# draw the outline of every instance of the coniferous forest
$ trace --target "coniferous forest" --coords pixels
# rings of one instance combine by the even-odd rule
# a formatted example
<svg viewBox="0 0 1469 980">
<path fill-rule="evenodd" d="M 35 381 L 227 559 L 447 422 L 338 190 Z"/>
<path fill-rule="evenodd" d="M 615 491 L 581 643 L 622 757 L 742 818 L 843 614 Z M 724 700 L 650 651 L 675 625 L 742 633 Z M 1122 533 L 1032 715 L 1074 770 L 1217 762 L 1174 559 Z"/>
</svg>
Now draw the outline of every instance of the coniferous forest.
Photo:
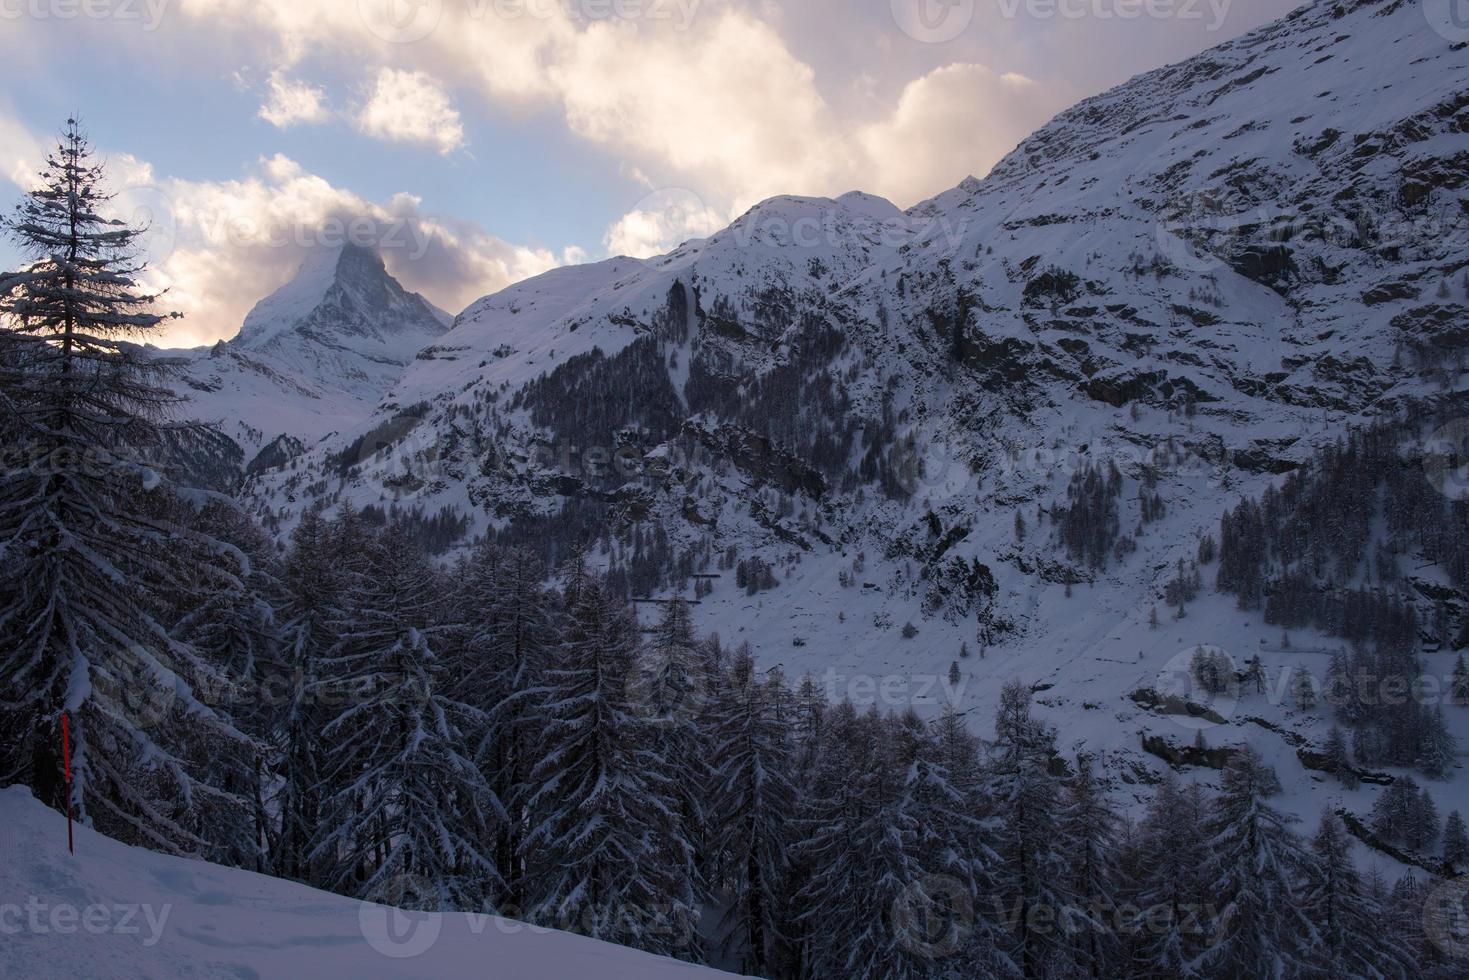
<svg viewBox="0 0 1469 980">
<path fill-rule="evenodd" d="M 775 977 L 1420 977 L 1451 970 L 1421 933 L 1426 881 L 1411 873 L 1391 883 L 1355 867 L 1343 818 L 1329 808 L 1314 827 L 1298 827 L 1272 802 L 1282 788 L 1275 771 L 1247 746 L 1230 753 L 1217 793 L 1169 776 L 1151 788 L 1139 820 L 1118 810 L 1089 755 L 1064 756 L 1029 687 L 1006 685 L 994 719 L 863 711 L 695 630 L 685 601 L 666 602 L 648 631 L 581 553 L 548 570 L 533 553 L 489 539 L 446 563 L 427 553 L 423 514 L 307 511 L 280 551 L 228 497 L 184 489 L 148 460 L 172 431 L 169 395 L 136 345 L 166 321 L 158 298 L 138 291 L 133 229 L 102 217 L 101 171 L 73 123 L 35 191 L 8 224 L 35 262 L 3 282 L 0 404 L 7 463 L 0 495 L 1 778 L 119 839 L 411 908 L 487 910 L 695 962 L 717 957 L 752 975 Z M 1337 537 L 1299 534 L 1334 467 L 1374 451 L 1371 432 L 1257 504 L 1249 500 L 1223 519 L 1217 584 L 1285 626 L 1324 620 L 1374 662 L 1411 656 L 1411 615 L 1391 599 L 1335 598 L 1311 585 L 1324 570 L 1356 568 L 1373 488 L 1362 485 Z M 1415 764 L 1437 776 L 1422 718 L 1386 717 L 1351 703 L 1341 710 L 1355 738 L 1327 747 L 1347 780 L 1357 762 Z M 1421 850 L 1444 840 L 1446 861 L 1469 861 L 1462 817 L 1440 821 L 1429 792 L 1398 781 L 1373 815 L 1376 832 Z M 1116 470 L 1077 477 L 1059 546 L 1092 564 L 1102 563 L 1115 535 Z M 1423 537 L 1459 569 L 1465 537 L 1424 507 L 1392 510 L 1394 534 Z M 73 776 L 68 788 L 58 756 L 62 715 L 70 724 Z M 740 564 L 752 594 L 773 584 L 768 566 Z"/>
</svg>

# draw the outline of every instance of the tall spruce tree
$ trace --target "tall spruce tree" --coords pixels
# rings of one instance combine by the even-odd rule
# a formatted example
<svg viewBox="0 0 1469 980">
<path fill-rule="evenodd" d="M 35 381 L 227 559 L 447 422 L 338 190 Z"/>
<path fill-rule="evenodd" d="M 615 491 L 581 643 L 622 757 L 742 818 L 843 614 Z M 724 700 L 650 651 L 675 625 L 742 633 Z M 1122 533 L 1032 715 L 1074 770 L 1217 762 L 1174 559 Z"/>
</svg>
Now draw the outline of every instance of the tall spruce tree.
<svg viewBox="0 0 1469 980">
<path fill-rule="evenodd" d="M 1345 738 L 1339 727 L 1333 725 L 1323 749 L 1323 761 L 1326 768 L 1345 789 L 1356 789 L 1360 784 Z"/>
<path fill-rule="evenodd" d="M 0 488 L 0 725 L 8 738 L 0 753 L 0 778 L 22 780 L 44 801 L 120 837 L 175 851 L 207 850 L 189 815 L 196 801 L 215 794 L 176 739 L 186 717 L 191 736 L 243 743 L 247 737 L 195 695 L 197 687 L 217 683 L 217 668 L 166 630 L 166 599 L 205 579 L 229 589 L 241 589 L 239 556 L 195 528 L 170 519 L 170 482 L 144 455 L 164 440 L 165 416 L 176 399 L 161 383 L 158 367 L 136 342 L 157 336 L 170 315 L 152 312 L 159 298 L 138 285 L 145 268 L 137 256 L 139 230 L 108 216 L 104 175 L 75 119 L 70 121 L 33 189 L 3 225 L 30 263 L 15 273 L 0 275 L 0 397 L 4 403 L 7 460 Z M 62 714 L 70 715 L 73 778 L 69 797 L 63 781 Z M 249 808 L 244 798 L 223 802 Z"/>
<path fill-rule="evenodd" d="M 273 781 L 270 742 L 278 718 L 272 699 L 279 689 L 274 685 L 279 669 L 279 626 L 276 608 L 283 602 L 270 541 L 248 516 L 228 503 L 212 502 L 196 513 L 185 505 L 176 508 L 179 524 L 192 522 L 214 538 L 236 547 L 245 560 L 241 588 L 206 577 L 173 598 L 173 634 L 217 669 L 217 675 L 196 693 L 200 700 L 218 713 L 232 718 L 239 729 L 252 737 L 247 741 L 214 737 L 206 730 L 187 737 L 183 751 L 216 793 L 199 795 L 192 819 L 195 832 L 213 842 L 211 861 L 266 872 L 276 843 L 276 821 L 267 797 Z M 237 805 L 242 796 L 250 802 L 248 808 Z"/>
<path fill-rule="evenodd" d="M 324 862 L 307 859 L 322 821 L 321 799 L 326 725 L 331 719 L 328 709 L 330 688 L 322 669 L 337 638 L 337 627 L 345 615 L 343 604 L 352 576 L 337 529 L 314 508 L 305 511 L 294 529 L 281 571 L 284 594 L 280 617 L 279 663 L 266 690 L 272 691 L 273 766 L 279 776 L 273 800 L 278 822 L 277 841 L 271 864 L 277 874 L 318 885 L 327 884 Z"/>
<path fill-rule="evenodd" d="M 1469 869 L 1469 832 L 1459 811 L 1455 810 L 1449 813 L 1444 827 L 1442 853 L 1445 868 L 1450 875 L 1457 874 Z"/>
<path fill-rule="evenodd" d="M 1171 772 L 1157 788 L 1139 829 L 1136 893 L 1136 906 L 1149 911 L 1139 928 L 1138 974 L 1151 980 L 1198 977 L 1203 975 L 1196 959 L 1206 939 L 1202 910 L 1208 893 L 1204 870 L 1208 855 L 1208 839 L 1206 835 L 1207 800 L 1197 783 L 1182 788 Z"/>
<path fill-rule="evenodd" d="M 903 763 L 897 722 L 880 717 L 875 708 L 864 716 L 840 715 L 814 777 L 811 793 L 802 811 L 803 836 L 797 850 L 807 863 L 808 878 L 797 896 L 812 975 L 870 979 L 926 977 L 934 964 L 924 936 L 914 931 L 913 921 L 926 922 L 924 912 L 934 902 L 928 890 L 933 878 L 921 861 L 922 815 L 910 802 L 909 774 Z"/>
<path fill-rule="evenodd" d="M 700 896 L 704 891 L 703 878 L 710 857 L 705 831 L 709 820 L 704 797 L 711 777 L 708 712 L 711 692 L 717 688 L 717 679 L 695 635 L 689 605 L 677 596 L 663 606 L 662 615 L 650 639 L 637 658 L 628 682 L 631 704 L 650 724 L 658 755 L 679 777 L 672 782 L 679 809 L 679 821 L 693 849 Z"/>
<path fill-rule="evenodd" d="M 1117 864 L 1120 818 L 1107 797 L 1106 789 L 1097 779 L 1091 757 L 1083 753 L 1076 758 L 1076 772 L 1066 783 L 1060 825 L 1067 870 L 1066 889 L 1071 899 L 1065 928 L 1073 970 L 1079 975 L 1099 978 L 1115 976 L 1120 966 L 1120 944 L 1116 926 L 1121 874 Z"/>
<path fill-rule="evenodd" d="M 909 887 L 895 916 L 904 913 L 910 921 L 906 924 L 921 940 L 916 949 L 910 941 L 907 952 L 924 954 L 933 960 L 931 972 L 943 976 L 1012 977 L 1019 973 L 991 919 L 979 906 L 979 897 L 996 893 L 1000 858 L 995 850 L 990 817 L 982 793 L 982 765 L 978 743 L 963 727 L 963 719 L 949 708 L 932 726 L 921 723 L 910 707 L 900 720 L 899 761 L 906 773 L 900 807 L 913 816 L 917 832 L 915 854 L 926 876 Z"/>
</svg>

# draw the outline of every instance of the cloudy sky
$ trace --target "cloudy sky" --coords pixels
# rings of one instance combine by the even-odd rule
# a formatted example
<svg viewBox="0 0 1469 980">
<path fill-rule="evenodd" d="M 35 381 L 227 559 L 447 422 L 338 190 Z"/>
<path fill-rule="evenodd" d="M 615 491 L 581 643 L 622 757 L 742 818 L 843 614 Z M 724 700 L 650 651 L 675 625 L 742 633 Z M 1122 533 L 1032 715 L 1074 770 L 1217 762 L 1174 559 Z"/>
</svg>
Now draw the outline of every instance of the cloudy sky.
<svg viewBox="0 0 1469 980">
<path fill-rule="evenodd" d="M 305 247 L 352 239 L 375 243 L 398 278 L 453 314 L 481 295 L 549 268 L 619 254 L 652 255 L 722 226 L 758 200 L 776 194 L 836 195 L 857 188 L 882 195 L 905 208 L 989 167 L 1059 109 L 1149 69 L 1179 60 L 1284 14 L 1291 0 L 0 0 L 0 205 L 8 209 L 28 185 L 64 119 L 76 112 L 104 158 L 124 216 L 151 222 L 148 245 L 157 280 L 170 288 L 169 305 L 187 315 L 168 340 L 182 346 L 233 336 L 250 305 L 291 277 Z M 19 261 L 12 247 L 0 244 L 0 266 Z"/>
</svg>

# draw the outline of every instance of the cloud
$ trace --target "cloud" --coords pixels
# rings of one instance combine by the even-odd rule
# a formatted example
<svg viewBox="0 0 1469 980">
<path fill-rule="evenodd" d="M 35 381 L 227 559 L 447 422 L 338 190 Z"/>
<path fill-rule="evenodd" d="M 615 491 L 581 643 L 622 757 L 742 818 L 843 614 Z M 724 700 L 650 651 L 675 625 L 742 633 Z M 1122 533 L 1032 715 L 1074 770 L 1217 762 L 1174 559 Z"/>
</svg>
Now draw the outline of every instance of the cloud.
<svg viewBox="0 0 1469 980">
<path fill-rule="evenodd" d="M 170 209 L 165 226 L 172 240 L 157 243 L 167 249 L 152 269 L 158 284 L 169 288 L 168 305 L 186 314 L 184 322 L 172 332 L 174 343 L 204 343 L 233 335 L 251 306 L 291 277 L 308 248 L 352 242 L 377 248 L 390 271 L 409 289 L 423 293 L 435 304 L 454 314 L 480 296 L 561 264 L 553 251 L 510 244 L 469 222 L 423 213 L 419 198 L 401 193 L 384 202 L 372 201 L 332 184 L 283 155 L 261 159 L 248 177 L 225 182 L 166 180 L 156 184 L 163 205 Z"/>
<path fill-rule="evenodd" d="M 141 250 L 149 262 L 146 285 L 169 290 L 163 304 L 185 316 L 156 341 L 162 346 L 190 346 L 233 337 L 251 306 L 293 277 L 308 249 L 351 242 L 377 248 L 391 274 L 450 313 L 457 313 L 475 299 L 562 264 L 582 260 L 586 253 L 573 246 L 560 251 L 512 244 L 469 221 L 425 213 L 420 198 L 404 193 L 377 202 L 335 185 L 282 154 L 260 158 L 241 179 L 201 181 L 158 176 L 150 164 L 128 154 L 101 152 L 106 162 L 106 185 L 115 192 L 113 212 L 134 227 L 145 228 Z M 0 106 L 0 175 L 22 189 L 29 188 L 44 159 L 43 144 Z"/>
<path fill-rule="evenodd" d="M 271 73 L 268 82 L 268 99 L 259 109 L 258 116 L 278 128 L 284 129 L 299 124 L 314 124 L 326 121 L 330 116 L 324 91 L 305 83 L 288 79 L 280 71 Z"/>
<path fill-rule="evenodd" d="M 1069 99 L 1061 88 L 991 71 L 974 58 L 906 77 L 923 46 L 903 42 L 887 8 L 862 15 L 850 28 L 899 42 L 883 45 L 853 73 L 845 33 L 831 29 L 851 11 L 825 2 L 814 21 L 776 6 L 695 4 L 684 18 L 568 18 L 557 4 L 427 3 L 409 6 L 393 0 L 341 4 L 318 0 L 192 0 L 190 14 L 263 32 L 283 60 L 333 55 L 351 70 L 372 72 L 372 96 L 358 117 L 359 129 L 382 138 L 418 142 L 448 153 L 463 140 L 463 125 L 447 92 L 472 93 L 496 109 L 556 110 L 570 133 L 620 156 L 620 172 L 648 187 L 694 187 L 719 211 L 733 215 L 774 194 L 832 195 L 862 187 L 907 206 L 986 169 Z M 794 53 L 795 42 L 828 73 L 849 72 L 860 98 L 837 86 L 841 100 L 829 102 L 811 61 Z M 663 238 L 636 230 L 638 219 L 631 212 L 614 222 L 607 235 L 634 248 Z M 649 3 L 638 10 L 674 9 Z"/>
<path fill-rule="evenodd" d="M 47 148 L 0 105 L 0 176 L 24 190 L 30 190 L 36 186 L 38 174 L 46 159 Z"/>
<path fill-rule="evenodd" d="M 608 229 L 603 242 L 608 254 L 644 258 L 665 253 L 687 240 L 708 237 L 727 224 L 727 217 L 709 206 L 691 190 L 675 188 L 656 191 L 648 195 Z"/>
<path fill-rule="evenodd" d="M 850 141 L 816 89 L 812 70 L 791 55 L 774 29 L 744 12 L 727 10 L 701 30 L 684 34 L 631 34 L 615 25 L 593 24 L 564 47 L 549 73 L 557 83 L 570 130 L 586 139 L 630 153 L 715 192 L 737 211 L 776 193 L 824 193 L 844 184 L 857 169 Z"/>
<path fill-rule="evenodd" d="M 359 131 L 374 138 L 423 146 L 445 155 L 467 145 L 463 113 L 492 111 L 499 119 L 547 121 L 614 159 L 608 178 L 653 193 L 608 222 L 601 244 L 608 252 L 647 256 L 713 232 L 761 198 L 777 194 L 835 195 L 853 189 L 871 190 L 905 207 L 988 167 L 1071 96 L 1056 84 L 993 71 L 970 41 L 939 48 L 909 43 L 891 23 L 887 3 L 857 14 L 835 0 L 812 0 L 815 8 L 696 3 L 692 21 L 569 18 L 560 4 L 406 3 L 397 0 L 190 0 L 162 25 L 177 54 L 163 67 L 185 77 L 200 64 L 255 62 L 272 68 L 258 115 L 278 128 L 322 122 L 353 99 L 302 81 L 300 76 L 339 79 L 361 93 L 348 117 Z M 356 216 L 425 236 L 418 260 L 401 248 L 385 254 L 390 269 L 450 311 L 521 276 L 587 257 L 585 252 L 513 245 L 472 223 L 424 213 L 414 198 L 368 201 L 280 157 L 265 156 L 240 179 L 142 183 L 142 210 L 177 212 L 167 257 L 158 267 L 174 286 L 172 301 L 192 316 L 187 327 L 198 339 L 231 335 L 247 307 L 291 274 L 296 244 L 260 244 L 269 229 L 311 228 L 313 222 L 345 222 Z M 0 176 L 12 179 L 32 148 L 8 130 L 0 112 Z M 235 222 L 259 233 L 222 237 L 209 229 Z M 958 61 L 935 69 L 933 57 Z"/>
<path fill-rule="evenodd" d="M 372 93 L 355 120 L 359 129 L 366 134 L 391 141 L 421 143 L 434 147 L 441 154 L 450 153 L 464 144 L 464 133 L 460 116 L 443 87 L 426 73 L 385 68 L 378 73 Z"/>
<path fill-rule="evenodd" d="M 890 115 L 859 130 L 857 137 L 871 164 L 869 189 L 906 206 L 953 186 L 969 175 L 982 175 L 1035 129 L 1036 120 L 1047 118 L 1070 102 L 1065 92 L 1014 73 L 998 74 L 979 64 L 954 64 L 939 68 L 907 84 Z"/>
</svg>

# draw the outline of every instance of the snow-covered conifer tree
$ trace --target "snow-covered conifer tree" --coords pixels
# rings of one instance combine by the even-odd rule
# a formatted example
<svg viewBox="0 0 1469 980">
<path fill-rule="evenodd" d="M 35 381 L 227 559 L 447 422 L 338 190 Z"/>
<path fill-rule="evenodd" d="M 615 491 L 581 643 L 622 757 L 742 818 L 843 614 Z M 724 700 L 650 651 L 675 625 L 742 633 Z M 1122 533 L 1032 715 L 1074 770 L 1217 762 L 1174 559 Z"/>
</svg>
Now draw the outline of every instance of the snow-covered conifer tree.
<svg viewBox="0 0 1469 980">
<path fill-rule="evenodd" d="M 542 587 L 542 567 L 530 553 L 519 549 L 503 550 L 487 544 L 476 548 L 457 569 L 442 638 L 446 677 L 452 697 L 486 714 L 488 722 L 466 732 L 472 750 L 496 798 L 504 803 L 509 819 L 492 821 L 493 851 L 505 888 L 497 903 L 508 912 L 519 912 L 526 902 L 521 848 L 525 825 L 525 806 L 539 733 L 532 729 L 541 696 L 539 685 L 557 639 L 557 612 L 551 597 Z"/>
<path fill-rule="evenodd" d="M 1451 703 L 1460 706 L 1469 706 L 1469 667 L 1461 653 L 1456 659 L 1451 678 L 1450 695 Z"/>
<path fill-rule="evenodd" d="M 1412 802 L 1409 817 L 1404 827 L 1402 837 L 1403 841 L 1408 847 L 1421 852 L 1431 851 L 1438 843 L 1441 831 L 1436 804 L 1428 788 L 1423 787 Z"/>
<path fill-rule="evenodd" d="M 1288 977 L 1309 965 L 1305 939 L 1311 926 L 1304 916 L 1296 884 L 1307 861 L 1306 852 L 1290 827 L 1291 818 L 1267 802 L 1282 791 L 1278 776 L 1251 745 L 1236 748 L 1222 777 L 1220 790 L 1207 823 L 1208 836 L 1206 870 L 1209 887 L 1218 900 L 1223 932 L 1198 958 L 1212 976 Z"/>
<path fill-rule="evenodd" d="M 530 822 L 521 851 L 527 867 L 528 914 L 540 923 L 659 953 L 696 959 L 696 894 L 691 870 L 693 850 L 683 833 L 673 781 L 677 776 L 658 753 L 654 727 L 629 699 L 628 684 L 637 649 L 637 623 L 583 568 L 571 569 L 565 637 L 542 681 L 545 692 L 534 727 L 540 739 L 526 806 Z"/>
<path fill-rule="evenodd" d="M 658 755 L 677 776 L 672 785 L 678 801 L 679 819 L 687 839 L 694 848 L 695 865 L 703 876 L 709 856 L 705 830 L 708 820 L 704 797 L 711 778 L 706 720 L 711 691 L 716 689 L 708 661 L 694 633 L 689 605 L 677 596 L 664 605 L 662 615 L 650 639 L 636 659 L 628 682 L 631 704 L 651 725 Z"/>
<path fill-rule="evenodd" d="M 1434 779 L 1446 779 L 1457 762 L 1457 741 L 1449 730 L 1444 715 L 1442 705 L 1438 705 L 1431 712 L 1426 709 L 1422 712 L 1421 733 L 1418 740 L 1419 750 L 1418 765 L 1427 776 Z"/>
<path fill-rule="evenodd" d="M 1444 827 L 1442 853 L 1444 863 L 1450 874 L 1469 870 L 1469 834 L 1463 818 L 1457 809 L 1449 813 Z"/>
<path fill-rule="evenodd" d="M 712 821 L 710 845 L 728 906 L 720 930 L 726 950 L 737 950 L 740 970 L 756 976 L 766 976 L 772 964 L 774 946 L 781 935 L 797 795 L 790 774 L 793 763 L 792 732 L 777 710 L 780 693 L 761 681 L 747 652 L 738 655 L 731 666 L 729 683 L 714 711 L 711 764 L 713 775 L 708 811 Z"/>
<path fill-rule="evenodd" d="M 275 845 L 276 819 L 267 798 L 272 781 L 270 744 L 279 716 L 272 701 L 278 690 L 273 684 L 279 672 L 279 628 L 276 609 L 283 597 L 273 567 L 273 548 L 264 534 L 246 514 L 227 503 L 212 502 L 197 513 L 187 506 L 177 507 L 179 523 L 192 523 L 217 540 L 231 543 L 246 559 L 246 572 L 236 583 L 205 577 L 188 584 L 192 587 L 172 598 L 175 637 L 191 646 L 217 670 L 210 683 L 196 692 L 199 699 L 252 737 L 249 741 L 211 736 L 208 730 L 190 733 L 183 750 L 195 768 L 220 794 L 200 796 L 190 824 L 195 833 L 212 842 L 212 859 L 220 863 L 266 871 L 268 856 Z M 249 801 L 247 808 L 237 805 L 241 797 Z"/>
<path fill-rule="evenodd" d="M 922 944 L 926 937 L 913 933 L 912 921 L 926 922 L 926 915 L 910 911 L 915 901 L 925 912 L 932 901 L 927 886 L 933 879 L 920 860 L 921 815 L 910 803 L 907 768 L 895 748 L 899 738 L 898 723 L 878 715 L 875 709 L 860 719 L 850 712 L 836 714 L 827 748 L 817 766 L 801 819 L 805 831 L 798 848 L 809 875 L 798 895 L 800 925 L 806 942 L 812 975 L 868 979 L 924 977 L 933 965 Z"/>
<path fill-rule="evenodd" d="M 1069 940 L 1069 956 L 1078 975 L 1100 978 L 1115 976 L 1120 966 L 1120 947 L 1117 924 L 1118 896 L 1120 873 L 1117 865 L 1119 818 L 1096 776 L 1091 757 L 1083 753 L 1077 756 L 1075 773 L 1066 783 L 1059 825 L 1066 862 L 1066 890 L 1070 899 L 1065 925 Z"/>
<path fill-rule="evenodd" d="M 1345 738 L 1339 727 L 1333 725 L 1323 749 L 1323 756 L 1328 770 L 1345 789 L 1357 789 L 1359 782 Z"/>
<path fill-rule="evenodd" d="M 1136 905 L 1145 910 L 1138 947 L 1141 975 L 1151 978 L 1186 978 L 1203 976 L 1194 959 L 1203 947 L 1208 926 L 1200 912 L 1204 906 L 1207 889 L 1204 868 L 1208 856 L 1205 824 L 1208 803 L 1198 784 L 1181 787 L 1172 772 L 1159 784 L 1139 829 Z"/>
<path fill-rule="evenodd" d="M 274 804 L 278 822 L 278 840 L 271 862 L 277 874 L 320 885 L 325 883 L 326 872 L 321 861 L 307 860 L 321 823 L 321 783 L 326 742 L 322 731 L 330 720 L 322 695 L 329 692 L 321 668 L 336 641 L 337 627 L 344 615 L 342 605 L 349 581 L 331 524 L 314 508 L 305 511 L 292 534 L 281 574 L 285 594 L 280 616 L 280 664 L 267 686 L 273 697 L 274 767 L 279 776 Z"/>
<path fill-rule="evenodd" d="M 322 767 L 323 813 L 311 858 L 328 863 L 331 886 L 346 893 L 432 908 L 479 908 L 500 882 L 482 822 L 507 818 L 467 750 L 466 730 L 485 724 L 484 715 L 451 697 L 431 640 L 441 582 L 402 524 L 394 522 L 365 551 L 365 568 L 344 597 L 340 638 L 322 664 L 323 684 L 330 684 L 332 717 L 321 731 L 327 747 Z"/>
<path fill-rule="evenodd" d="M 1369 822 L 1370 827 L 1373 833 L 1390 842 L 1402 842 L 1415 818 L 1419 804 L 1419 786 L 1411 776 L 1403 775 L 1387 787 L 1373 805 Z"/>
<path fill-rule="evenodd" d="M 215 666 L 167 632 L 165 599 L 207 579 L 222 587 L 239 588 L 242 569 L 239 554 L 170 518 L 170 484 L 144 454 L 162 442 L 165 416 L 176 399 L 161 383 L 158 366 L 136 342 L 156 336 L 169 316 L 152 312 L 158 299 L 139 285 L 144 267 L 137 257 L 139 231 L 109 216 L 103 173 L 77 123 L 71 119 L 37 182 L 4 225 L 30 264 L 0 278 L 0 334 L 4 334 L 3 387 L 7 458 L 0 489 L 0 726 L 7 736 L 0 754 L 0 779 L 24 780 L 48 805 L 71 811 L 114 835 L 175 851 L 199 851 L 208 846 L 190 827 L 196 800 L 216 793 L 178 749 L 179 719 L 187 719 L 192 736 L 245 742 L 246 736 L 195 696 L 196 687 L 217 682 Z M 69 799 L 62 780 L 62 713 L 70 714 L 73 781 Z M 215 802 L 248 807 L 245 799 Z"/>
<path fill-rule="evenodd" d="M 1383 929 L 1383 911 L 1366 888 L 1352 862 L 1350 837 L 1338 816 L 1329 809 L 1324 811 L 1319 828 L 1311 843 L 1312 859 L 1304 864 L 1305 879 L 1301 894 L 1303 909 L 1312 926 L 1308 975 L 1335 978 L 1406 978 L 1418 975 L 1412 949 Z"/>
<path fill-rule="evenodd" d="M 1055 922 L 1068 899 L 1064 883 L 1065 858 L 1060 836 L 1060 779 L 1050 771 L 1055 735 L 1031 714 L 1031 691 L 1019 681 L 1011 681 L 1002 688 L 988 770 L 988 791 L 997 810 L 998 826 L 994 847 L 1000 859 L 997 872 L 1002 917 L 1008 922 L 1008 950 L 1027 976 L 1039 976 L 1056 961 L 1061 937 L 1057 928 L 1036 929 L 1037 914 Z"/>
</svg>

